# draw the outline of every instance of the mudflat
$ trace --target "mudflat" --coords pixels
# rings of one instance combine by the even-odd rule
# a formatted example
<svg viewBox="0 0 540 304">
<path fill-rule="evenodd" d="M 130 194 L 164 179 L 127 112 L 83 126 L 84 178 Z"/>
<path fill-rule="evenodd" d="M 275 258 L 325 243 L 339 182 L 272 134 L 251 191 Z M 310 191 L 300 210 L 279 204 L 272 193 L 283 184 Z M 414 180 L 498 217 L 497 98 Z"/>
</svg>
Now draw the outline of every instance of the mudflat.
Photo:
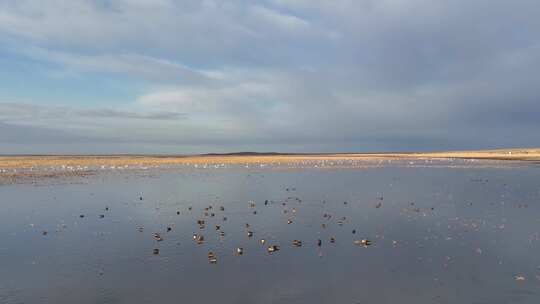
<svg viewBox="0 0 540 304">
<path fill-rule="evenodd" d="M 268 163 L 266 164 L 311 161 L 337 161 L 407 159 L 476 159 L 499 160 L 530 161 L 540 161 L 540 148 L 533 149 L 514 149 L 492 150 L 463 151 L 427 152 L 393 153 L 354 153 L 332 154 L 283 154 L 273 153 L 267 154 L 247 153 L 200 155 L 78 155 L 46 156 L 0 156 L 0 169 L 21 169 L 64 166 L 71 167 L 85 167 L 104 166 L 108 167 L 135 166 L 185 165 L 194 164 L 253 164 Z"/>
</svg>

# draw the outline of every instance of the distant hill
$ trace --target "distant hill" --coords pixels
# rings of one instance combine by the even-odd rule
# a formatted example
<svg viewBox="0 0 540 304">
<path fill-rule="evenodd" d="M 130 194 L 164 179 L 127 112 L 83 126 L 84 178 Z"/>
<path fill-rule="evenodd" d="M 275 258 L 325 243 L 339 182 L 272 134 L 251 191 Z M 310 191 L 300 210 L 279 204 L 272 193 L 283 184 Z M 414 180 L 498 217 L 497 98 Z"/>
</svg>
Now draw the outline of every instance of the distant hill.
<svg viewBox="0 0 540 304">
<path fill-rule="evenodd" d="M 266 156 L 285 155 L 293 155 L 297 153 L 288 153 L 268 152 L 253 152 L 245 151 L 243 152 L 222 153 L 213 153 L 201 154 L 201 156 Z"/>
</svg>

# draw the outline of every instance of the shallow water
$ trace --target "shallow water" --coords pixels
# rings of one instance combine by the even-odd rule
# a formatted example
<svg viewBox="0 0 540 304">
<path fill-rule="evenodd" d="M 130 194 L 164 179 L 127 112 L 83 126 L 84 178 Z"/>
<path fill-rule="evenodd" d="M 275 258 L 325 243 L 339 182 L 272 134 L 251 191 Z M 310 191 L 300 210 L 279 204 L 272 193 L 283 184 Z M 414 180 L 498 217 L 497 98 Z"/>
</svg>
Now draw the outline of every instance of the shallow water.
<svg viewBox="0 0 540 304">
<path fill-rule="evenodd" d="M 387 165 L 380 167 L 346 169 L 284 168 L 183 168 L 153 169 L 146 172 L 108 172 L 72 182 L 8 185 L 0 186 L 0 303 L 487 303 L 540 303 L 540 167 L 533 165 L 474 166 L 464 161 L 457 167 L 432 162 L 424 166 Z M 199 246 L 192 238 L 193 233 L 204 234 L 205 242 Z M 371 245 L 366 247 L 353 244 L 360 239 L 370 239 Z M 217 264 L 209 264 L 208 251 L 215 252 Z M 270 254 L 266 248 L 278 244 L 281 250 Z M 291 246 L 294 239 L 303 241 L 301 247 Z M 205 229 L 199 229 L 198 219 L 205 219 Z M 160 233 L 163 241 L 155 241 L 152 233 Z M 244 248 L 243 256 L 236 255 L 236 247 Z M 221 237 L 214 225 L 219 225 L 225 236 Z M 205 208 L 210 206 L 209 216 L 204 216 Z"/>
</svg>

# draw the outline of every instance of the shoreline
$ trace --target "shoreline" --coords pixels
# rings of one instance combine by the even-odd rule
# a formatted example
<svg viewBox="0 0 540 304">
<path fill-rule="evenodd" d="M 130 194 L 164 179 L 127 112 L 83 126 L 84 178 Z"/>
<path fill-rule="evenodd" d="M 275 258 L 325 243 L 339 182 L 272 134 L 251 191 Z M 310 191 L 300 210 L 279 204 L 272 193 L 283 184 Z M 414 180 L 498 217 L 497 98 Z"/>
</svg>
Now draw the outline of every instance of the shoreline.
<svg viewBox="0 0 540 304">
<path fill-rule="evenodd" d="M 193 165 L 198 164 L 214 165 L 219 164 L 233 165 L 238 164 L 269 164 L 316 161 L 364 161 L 416 159 L 420 160 L 441 159 L 470 159 L 503 161 L 507 160 L 516 161 L 540 161 L 540 149 L 516 149 L 469 151 L 427 152 L 395 153 L 361 153 L 327 154 L 310 154 L 246 153 L 191 155 L 49 155 L 28 155 L 0 156 L 0 169 L 6 170 L 47 168 L 52 167 L 95 167 L 104 166 L 108 167 L 137 166 Z"/>
</svg>

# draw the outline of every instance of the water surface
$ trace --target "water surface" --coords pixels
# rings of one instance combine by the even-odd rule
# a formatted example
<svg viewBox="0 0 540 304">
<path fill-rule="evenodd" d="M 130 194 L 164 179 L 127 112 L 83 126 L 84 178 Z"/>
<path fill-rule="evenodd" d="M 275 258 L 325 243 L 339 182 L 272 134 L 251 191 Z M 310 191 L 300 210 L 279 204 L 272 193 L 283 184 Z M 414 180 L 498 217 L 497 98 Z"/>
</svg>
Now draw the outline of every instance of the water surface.
<svg viewBox="0 0 540 304">
<path fill-rule="evenodd" d="M 540 303 L 540 168 L 534 164 L 479 166 L 466 161 L 422 163 L 418 166 L 403 162 L 363 168 L 246 168 L 242 167 L 153 169 L 145 171 L 105 172 L 79 180 L 7 185 L 0 186 L 0 303 L 487 303 Z M 193 233 L 205 235 L 205 242 L 199 245 L 193 239 Z M 354 240 L 370 240 L 371 246 L 358 246 Z M 272 245 L 280 245 L 280 250 L 270 254 L 266 248 Z M 217 264 L 209 263 L 208 251 L 215 253 Z M 292 240 L 302 240 L 302 247 L 293 247 Z M 196 220 L 205 220 L 204 230 L 199 227 Z M 157 241 L 152 233 L 159 233 L 163 241 Z M 243 255 L 235 254 L 238 247 L 243 248 Z"/>
</svg>

